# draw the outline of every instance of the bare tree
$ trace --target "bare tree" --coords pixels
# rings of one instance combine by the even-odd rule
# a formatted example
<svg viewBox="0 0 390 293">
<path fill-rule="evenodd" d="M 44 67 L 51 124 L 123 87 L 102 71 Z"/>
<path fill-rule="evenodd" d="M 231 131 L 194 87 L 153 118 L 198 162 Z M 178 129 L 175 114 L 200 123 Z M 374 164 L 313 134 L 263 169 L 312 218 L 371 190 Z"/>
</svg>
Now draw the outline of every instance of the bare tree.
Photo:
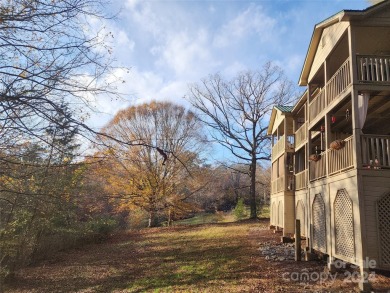
<svg viewBox="0 0 390 293">
<path fill-rule="evenodd" d="M 287 80 L 282 70 L 268 62 L 263 66 L 262 70 L 257 72 L 249 71 L 239 73 L 236 77 L 229 81 L 224 80 L 219 74 L 212 75 L 208 79 L 204 79 L 201 83 L 190 86 L 190 94 L 187 100 L 199 111 L 199 117 L 211 130 L 211 138 L 230 151 L 238 159 L 249 167 L 248 172 L 250 179 L 250 194 L 251 218 L 257 217 L 256 200 L 256 169 L 258 160 L 270 160 L 269 145 L 270 139 L 266 133 L 270 112 L 274 104 L 286 104 L 292 100 L 292 83 Z"/>
<path fill-rule="evenodd" d="M 4 266 L 11 263 L 36 243 L 42 230 L 53 228 L 48 224 L 63 207 L 68 215 L 71 211 L 70 198 L 66 198 L 71 192 L 71 178 L 75 174 L 76 166 L 71 166 L 71 158 L 75 156 L 76 148 L 72 141 L 80 131 L 91 130 L 83 121 L 86 107 L 101 94 L 116 96 L 114 85 L 108 82 L 112 64 L 105 39 L 111 35 L 104 35 L 89 24 L 98 18 L 105 18 L 105 0 L 0 0 L 0 198 L 0 277 L 0 284 Z M 25 223 L 17 229 L 13 228 L 20 223 Z M 3 247 L 10 247 L 9 251 Z"/>
<path fill-rule="evenodd" d="M 2 138 L 24 135 L 24 139 L 34 139 L 48 143 L 45 136 L 45 130 L 50 125 L 64 126 L 56 119 L 58 113 L 63 114 L 63 104 L 69 104 L 72 108 L 72 114 L 66 116 L 68 129 L 89 129 L 83 123 L 83 108 L 88 107 L 92 99 L 103 93 L 115 95 L 115 88 L 106 79 L 111 64 L 109 49 L 105 44 L 105 36 L 95 30 L 89 23 L 94 18 L 102 18 L 106 3 L 100 0 L 70 0 L 66 1 L 52 0 L 2 0 L 0 8 L 0 112 L 1 134 Z"/>
</svg>

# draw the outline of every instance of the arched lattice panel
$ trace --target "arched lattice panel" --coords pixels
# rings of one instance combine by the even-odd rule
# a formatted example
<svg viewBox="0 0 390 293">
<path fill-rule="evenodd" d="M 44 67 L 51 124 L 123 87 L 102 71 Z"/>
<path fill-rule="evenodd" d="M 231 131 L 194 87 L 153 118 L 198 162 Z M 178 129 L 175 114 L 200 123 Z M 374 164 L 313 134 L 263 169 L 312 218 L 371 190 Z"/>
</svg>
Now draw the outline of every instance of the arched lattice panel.
<svg viewBox="0 0 390 293">
<path fill-rule="evenodd" d="M 381 264 L 386 267 L 390 267 L 390 193 L 380 199 L 378 202 L 378 209 L 379 231 L 380 237 L 381 255 Z"/>
<path fill-rule="evenodd" d="M 306 236 L 305 231 L 305 213 L 304 206 L 301 200 L 300 199 L 297 203 L 296 208 L 296 219 L 299 219 L 300 221 L 300 226 L 301 234 L 302 236 Z"/>
<path fill-rule="evenodd" d="M 276 206 L 275 202 L 272 203 L 271 214 L 271 224 L 273 225 L 277 225 L 277 213 Z"/>
<path fill-rule="evenodd" d="M 353 215 L 353 210 L 352 201 L 349 196 L 345 189 L 339 189 L 337 193 L 334 203 L 334 209 L 335 231 L 335 250 L 336 254 L 351 258 L 355 257 L 354 240 Z"/>
<path fill-rule="evenodd" d="M 322 194 L 316 194 L 312 206 L 312 216 L 313 238 L 312 242 L 313 244 L 313 248 L 324 252 L 326 251 L 326 225 L 325 208 L 325 204 L 321 195 Z"/>
<path fill-rule="evenodd" d="M 283 202 L 281 201 L 279 201 L 278 208 L 278 226 L 280 227 L 284 227 L 283 224 Z"/>
</svg>

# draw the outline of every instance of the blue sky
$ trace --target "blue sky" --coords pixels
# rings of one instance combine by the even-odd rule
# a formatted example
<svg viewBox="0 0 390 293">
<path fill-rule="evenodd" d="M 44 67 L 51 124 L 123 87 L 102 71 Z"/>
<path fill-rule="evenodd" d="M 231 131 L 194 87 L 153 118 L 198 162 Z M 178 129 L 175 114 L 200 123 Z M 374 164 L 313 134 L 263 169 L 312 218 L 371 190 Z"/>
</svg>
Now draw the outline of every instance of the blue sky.
<svg viewBox="0 0 390 293">
<path fill-rule="evenodd" d="M 97 105 L 105 114 L 92 115 L 89 122 L 96 127 L 101 127 L 120 109 L 132 104 L 153 100 L 168 100 L 185 104 L 182 98 L 187 92 L 188 84 L 199 81 L 208 75 L 219 72 L 229 77 L 244 69 L 258 69 L 267 61 L 272 61 L 282 67 L 289 78 L 296 84 L 299 76 L 315 24 L 343 9 L 363 9 L 370 5 L 365 1 L 307 0 L 303 1 L 289 0 L 237 1 L 227 0 L 209 1 L 197 0 L 185 1 L 129 0 L 125 1 L 113 0 L 112 12 L 121 9 L 117 19 L 95 24 L 105 26 L 107 31 L 111 31 L 114 36 L 111 41 L 114 56 L 118 65 L 130 68 L 129 73 L 119 70 L 115 73 L 127 81 L 118 88 L 125 95 L 123 100 L 114 101 L 101 99 Z"/>
</svg>

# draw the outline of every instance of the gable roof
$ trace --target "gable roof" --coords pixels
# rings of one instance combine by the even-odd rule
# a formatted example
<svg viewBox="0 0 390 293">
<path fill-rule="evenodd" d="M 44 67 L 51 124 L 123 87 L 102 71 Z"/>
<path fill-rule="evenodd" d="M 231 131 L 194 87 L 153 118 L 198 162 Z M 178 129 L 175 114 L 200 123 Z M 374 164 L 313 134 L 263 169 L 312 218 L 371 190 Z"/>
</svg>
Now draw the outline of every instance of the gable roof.
<svg viewBox="0 0 390 293">
<path fill-rule="evenodd" d="M 357 20 L 363 19 L 381 10 L 390 4 L 390 0 L 386 0 L 375 5 L 369 7 L 363 10 L 343 10 L 333 15 L 319 23 L 314 26 L 314 30 L 312 36 L 301 73 L 298 84 L 301 86 L 305 86 L 307 85 L 309 73 L 312 66 L 317 48 L 320 42 L 323 30 L 328 27 L 336 23 L 344 21 Z"/>
<path fill-rule="evenodd" d="M 277 112 L 281 112 L 282 115 L 288 114 L 289 112 L 290 114 L 294 107 L 295 106 L 287 106 L 279 105 L 275 105 L 272 110 L 270 121 L 267 131 L 267 135 L 271 135 L 272 134 L 272 130 L 274 125 L 277 113 Z"/>
<path fill-rule="evenodd" d="M 294 107 L 295 106 L 287 106 L 281 105 L 278 105 L 274 106 L 274 107 L 284 113 L 289 112 L 291 112 Z"/>
</svg>

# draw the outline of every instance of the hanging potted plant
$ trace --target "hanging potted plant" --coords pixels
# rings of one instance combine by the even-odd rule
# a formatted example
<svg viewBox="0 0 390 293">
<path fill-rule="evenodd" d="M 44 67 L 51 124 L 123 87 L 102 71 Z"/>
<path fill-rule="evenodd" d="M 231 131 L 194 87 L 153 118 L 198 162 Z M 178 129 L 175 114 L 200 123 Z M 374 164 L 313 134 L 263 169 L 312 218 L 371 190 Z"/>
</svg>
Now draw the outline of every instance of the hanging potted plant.
<svg viewBox="0 0 390 293">
<path fill-rule="evenodd" d="M 316 162 L 320 160 L 321 159 L 321 155 L 319 154 L 313 154 L 309 156 L 309 160 L 312 161 Z"/>
<path fill-rule="evenodd" d="M 330 148 L 334 150 L 338 150 L 342 149 L 345 145 L 345 141 L 341 139 L 338 139 L 330 143 Z"/>
</svg>

